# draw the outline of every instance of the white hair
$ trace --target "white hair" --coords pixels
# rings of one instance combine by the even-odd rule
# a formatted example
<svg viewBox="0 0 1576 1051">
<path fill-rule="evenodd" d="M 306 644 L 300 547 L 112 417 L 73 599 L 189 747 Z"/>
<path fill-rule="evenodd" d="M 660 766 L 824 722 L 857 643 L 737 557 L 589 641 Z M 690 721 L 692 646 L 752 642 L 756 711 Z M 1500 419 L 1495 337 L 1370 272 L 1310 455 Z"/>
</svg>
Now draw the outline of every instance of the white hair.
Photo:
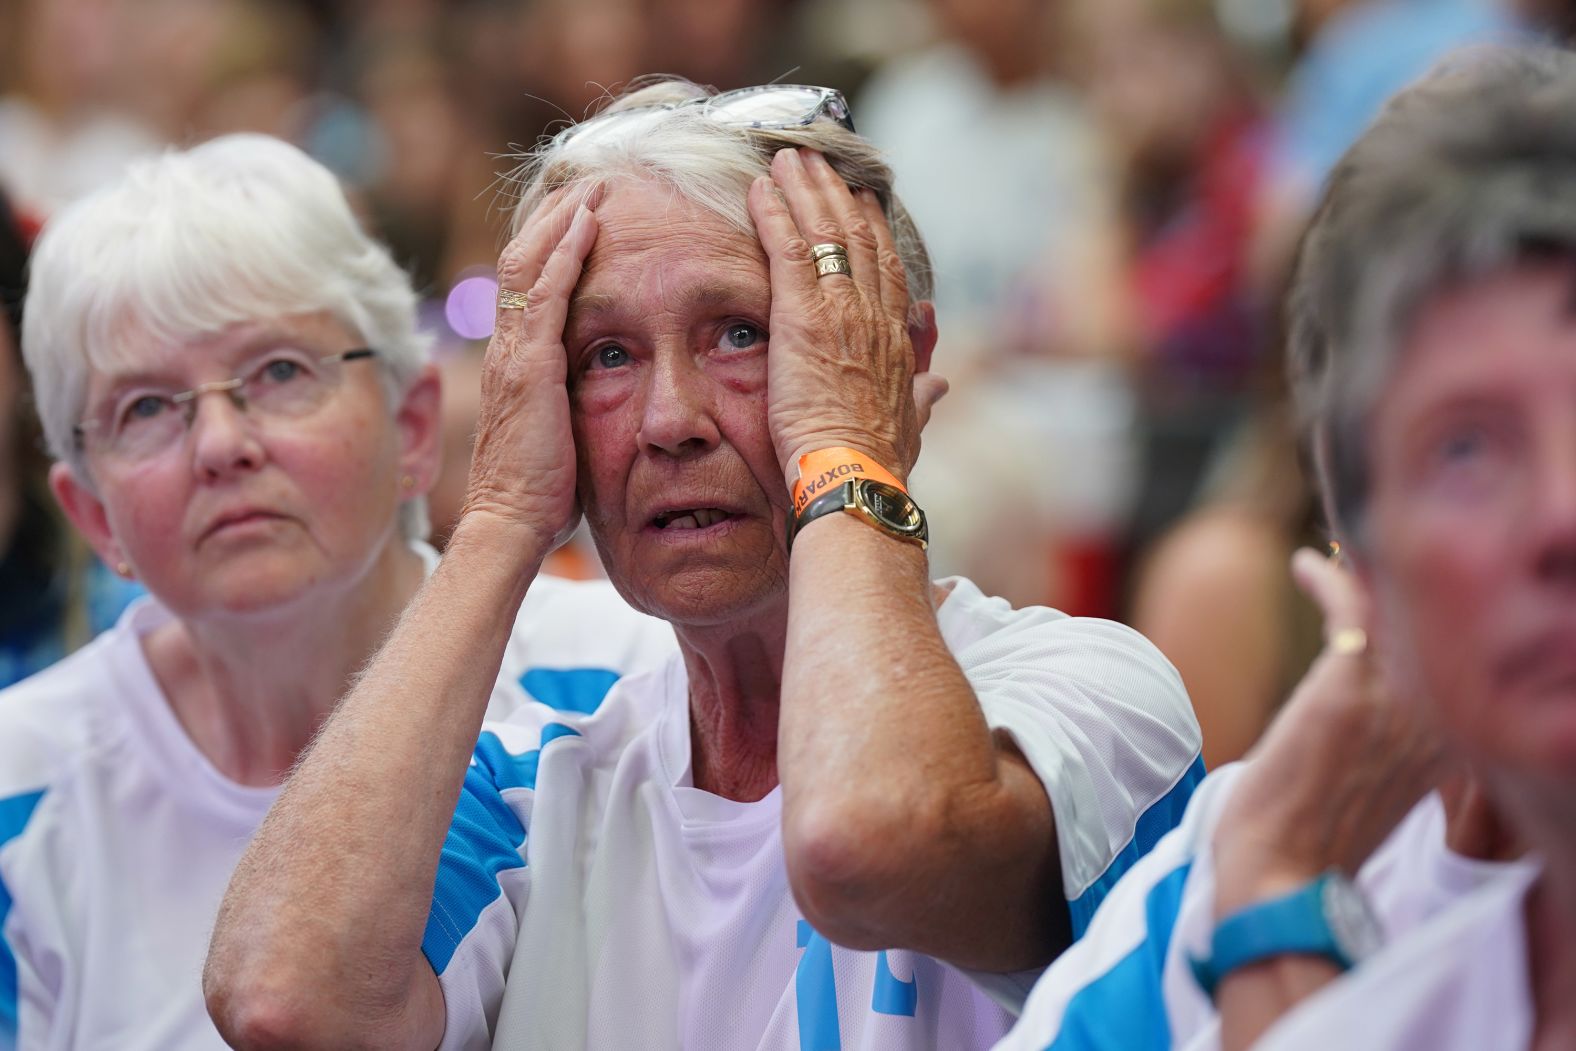
<svg viewBox="0 0 1576 1051">
<path fill-rule="evenodd" d="M 507 182 L 518 200 L 513 223 L 516 232 L 550 192 L 562 186 L 584 186 L 611 178 L 648 179 L 665 184 L 681 197 L 713 213 L 752 239 L 757 235 L 747 207 L 747 193 L 754 179 L 769 172 L 772 157 L 781 148 L 806 147 L 819 151 L 850 187 L 872 189 L 882 206 L 907 274 L 911 302 L 934 299 L 933 276 L 927 250 L 911 217 L 893 191 L 894 174 L 874 144 L 834 122 L 824 121 L 787 129 L 765 129 L 728 126 L 706 117 L 698 107 L 681 104 L 710 95 L 710 90 L 681 79 L 643 78 L 611 103 L 599 116 L 651 107 L 674 106 L 670 109 L 654 109 L 647 116 L 625 115 L 626 125 L 610 136 L 589 134 L 546 140 L 520 157 L 521 163 Z"/>
<path fill-rule="evenodd" d="M 266 135 L 238 133 L 134 163 L 117 181 L 64 209 L 47 223 L 32 256 L 22 343 L 49 452 L 90 483 L 75 429 L 84 412 L 90 374 L 125 362 L 131 335 L 175 346 L 238 324 L 325 311 L 379 352 L 390 411 L 429 358 L 430 338 L 417 329 L 417 300 L 409 277 L 360 226 L 333 174 L 297 148 Z M 412 499 L 401 507 L 400 526 L 407 539 L 426 536 L 425 501 Z"/>
</svg>

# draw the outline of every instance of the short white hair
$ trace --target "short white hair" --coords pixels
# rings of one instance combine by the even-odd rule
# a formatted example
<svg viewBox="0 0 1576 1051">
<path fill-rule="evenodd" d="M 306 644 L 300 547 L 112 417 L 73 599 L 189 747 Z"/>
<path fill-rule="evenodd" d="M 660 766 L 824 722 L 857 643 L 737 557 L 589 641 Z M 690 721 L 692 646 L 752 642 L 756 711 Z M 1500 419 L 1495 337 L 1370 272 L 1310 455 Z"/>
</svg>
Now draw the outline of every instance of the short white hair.
<svg viewBox="0 0 1576 1051">
<path fill-rule="evenodd" d="M 292 145 L 262 134 L 236 134 L 135 162 L 113 183 L 64 209 L 47 223 L 35 247 L 24 314 L 23 349 L 49 451 L 91 484 L 75 429 L 84 412 L 90 374 L 124 362 L 130 334 L 174 345 L 239 324 L 326 311 L 379 352 L 390 411 L 428 360 L 431 339 L 417 328 L 417 300 L 410 279 L 385 248 L 362 230 L 332 172 Z M 401 533 L 412 540 L 426 535 L 425 501 L 410 500 L 401 508 Z"/>
<path fill-rule="evenodd" d="M 727 126 L 704 116 L 699 107 L 681 104 L 713 94 L 711 90 L 679 78 L 639 78 L 598 116 L 647 107 L 674 106 L 648 120 L 635 120 L 612 136 L 585 135 L 545 140 L 519 157 L 520 164 L 505 186 L 517 199 L 512 227 L 517 231 L 552 190 L 614 178 L 651 179 L 667 185 L 681 197 L 713 213 L 752 239 L 757 235 L 747 207 L 748 190 L 755 178 L 769 173 L 771 160 L 779 148 L 806 147 L 820 152 L 850 187 L 872 189 L 880 202 L 906 272 L 911 303 L 934 299 L 933 274 L 926 247 L 908 211 L 893 191 L 894 174 L 879 150 L 868 140 L 830 120 L 786 129 L 762 129 Z"/>
</svg>

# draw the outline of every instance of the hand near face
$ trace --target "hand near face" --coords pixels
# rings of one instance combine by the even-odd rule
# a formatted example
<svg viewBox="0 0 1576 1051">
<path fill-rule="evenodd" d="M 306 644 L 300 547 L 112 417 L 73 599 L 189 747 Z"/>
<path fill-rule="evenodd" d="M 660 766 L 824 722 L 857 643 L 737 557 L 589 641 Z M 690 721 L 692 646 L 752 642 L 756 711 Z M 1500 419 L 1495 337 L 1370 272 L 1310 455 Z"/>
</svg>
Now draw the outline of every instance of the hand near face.
<svg viewBox="0 0 1576 1051">
<path fill-rule="evenodd" d="M 567 366 L 563 335 L 569 300 L 598 232 L 593 210 L 600 197 L 599 187 L 588 194 L 559 192 L 546 199 L 502 253 L 497 267 L 501 288 L 526 295 L 524 309 L 499 307 L 495 330 L 486 353 L 481 381 L 482 395 L 475 447 L 462 519 L 488 515 L 531 534 L 545 551 L 570 535 L 578 518 L 575 490 L 575 459 L 566 384 Z"/>
<path fill-rule="evenodd" d="M 1365 642 L 1371 635 L 1371 603 L 1356 576 L 1307 548 L 1293 556 L 1293 577 L 1324 611 L 1326 646 L 1254 752 L 1216 829 L 1214 844 L 1218 917 L 1294 889 L 1332 867 L 1353 875 L 1424 794 L 1437 785 L 1444 769 L 1441 742 L 1423 705 L 1387 690 L 1375 652 Z"/>
<path fill-rule="evenodd" d="M 915 375 L 915 355 L 910 336 L 907 279 L 891 233 L 875 195 L 869 189 L 853 193 L 819 152 L 783 149 L 774 158 L 771 176 L 758 179 L 749 192 L 750 210 L 769 261 L 772 291 L 768 391 L 769 425 L 779 462 L 791 484 L 801 455 L 819 448 L 845 445 L 867 453 L 902 479 L 918 457 L 921 428 L 935 402 L 945 391 L 945 382 L 928 374 Z M 851 273 L 818 277 L 811 253 L 813 244 L 846 245 Z"/>
</svg>

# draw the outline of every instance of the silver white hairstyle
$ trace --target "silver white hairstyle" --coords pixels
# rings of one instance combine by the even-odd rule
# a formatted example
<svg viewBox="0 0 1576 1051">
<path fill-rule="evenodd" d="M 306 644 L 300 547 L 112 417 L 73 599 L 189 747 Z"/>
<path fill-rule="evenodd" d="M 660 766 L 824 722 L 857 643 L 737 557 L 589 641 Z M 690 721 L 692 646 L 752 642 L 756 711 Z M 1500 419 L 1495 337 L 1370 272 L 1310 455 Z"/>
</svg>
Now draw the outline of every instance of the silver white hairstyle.
<svg viewBox="0 0 1576 1051">
<path fill-rule="evenodd" d="M 1333 526 L 1352 556 L 1364 555 L 1369 484 L 1368 449 L 1370 414 L 1400 355 L 1405 333 L 1422 304 L 1444 287 L 1483 278 L 1530 260 L 1576 260 L 1576 55 L 1547 46 L 1479 47 L 1451 57 L 1393 99 L 1334 169 L 1303 242 L 1288 299 L 1288 369 L 1300 424 L 1311 448 Z"/>
<path fill-rule="evenodd" d="M 789 129 L 751 129 L 724 125 L 704 116 L 698 107 L 678 105 L 713 93 L 682 78 L 642 78 L 598 115 L 651 106 L 676 105 L 657 119 L 629 121 L 629 127 L 609 136 L 586 135 L 545 141 L 523 155 L 505 190 L 517 196 L 513 226 L 516 231 L 551 191 L 564 186 L 585 186 L 614 178 L 647 179 L 666 184 L 682 198 L 712 212 L 749 237 L 757 236 L 746 205 L 748 189 L 755 178 L 768 173 L 772 157 L 781 148 L 806 147 L 819 151 L 850 187 L 872 189 L 880 202 L 906 270 L 911 303 L 934 299 L 933 275 L 926 247 L 909 213 L 893 191 L 894 173 L 871 142 L 829 120 Z"/>
<path fill-rule="evenodd" d="M 266 135 L 238 133 L 134 163 L 116 181 L 61 211 L 47 223 L 33 253 L 24 320 L 23 349 L 49 451 L 91 485 L 74 428 L 83 416 L 90 374 L 125 363 L 132 337 L 175 345 L 243 323 L 326 311 L 378 352 L 390 413 L 428 359 L 431 339 L 417 329 L 417 299 L 408 276 L 360 226 L 333 174 L 295 147 Z M 415 540 L 428 532 L 425 501 L 412 499 L 401 506 L 401 534 Z"/>
</svg>

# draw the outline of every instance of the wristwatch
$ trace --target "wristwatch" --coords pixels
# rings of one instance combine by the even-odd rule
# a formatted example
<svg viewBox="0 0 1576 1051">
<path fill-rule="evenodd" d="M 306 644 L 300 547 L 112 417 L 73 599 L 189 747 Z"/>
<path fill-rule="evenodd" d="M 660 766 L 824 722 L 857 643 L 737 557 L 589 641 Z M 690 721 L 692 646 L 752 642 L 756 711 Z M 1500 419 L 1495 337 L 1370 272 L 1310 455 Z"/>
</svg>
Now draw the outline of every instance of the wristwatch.
<svg viewBox="0 0 1576 1051">
<path fill-rule="evenodd" d="M 1248 907 L 1219 922 L 1213 934 L 1209 959 L 1190 959 L 1191 971 L 1211 1000 L 1220 981 L 1233 971 L 1268 958 L 1284 955 L 1311 955 L 1325 958 L 1347 971 L 1377 950 L 1382 942 L 1381 929 L 1361 891 L 1344 874 L 1331 869 L 1295 892 Z"/>
<path fill-rule="evenodd" d="M 788 546 L 790 551 L 795 537 L 811 522 L 825 515 L 841 511 L 852 514 L 878 529 L 904 541 L 916 544 L 923 550 L 928 544 L 928 527 L 924 513 L 907 493 L 893 485 L 865 477 L 848 481 L 812 500 L 788 527 Z"/>
</svg>

